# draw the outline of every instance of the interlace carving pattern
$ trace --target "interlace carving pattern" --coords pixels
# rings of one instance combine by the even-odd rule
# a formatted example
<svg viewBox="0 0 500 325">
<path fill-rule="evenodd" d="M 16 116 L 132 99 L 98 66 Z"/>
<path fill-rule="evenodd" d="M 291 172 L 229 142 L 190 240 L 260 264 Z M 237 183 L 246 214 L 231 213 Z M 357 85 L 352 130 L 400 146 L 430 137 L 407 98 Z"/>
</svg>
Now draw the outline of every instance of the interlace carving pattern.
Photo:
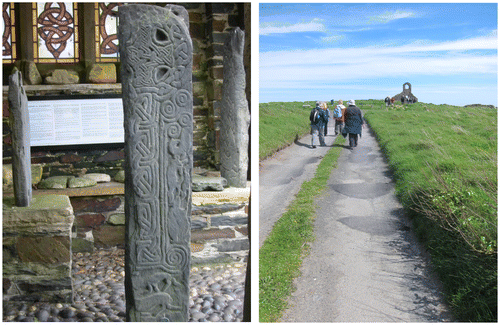
<svg viewBox="0 0 500 325">
<path fill-rule="evenodd" d="M 120 52 L 122 64 L 127 161 L 126 206 L 129 220 L 127 244 L 130 278 L 133 288 L 133 321 L 187 321 L 188 278 L 190 259 L 190 245 L 191 184 L 193 119 L 192 114 L 192 47 L 187 28 L 170 10 L 152 6 L 132 5 L 119 8 L 120 21 L 128 23 L 119 26 Z"/>
</svg>

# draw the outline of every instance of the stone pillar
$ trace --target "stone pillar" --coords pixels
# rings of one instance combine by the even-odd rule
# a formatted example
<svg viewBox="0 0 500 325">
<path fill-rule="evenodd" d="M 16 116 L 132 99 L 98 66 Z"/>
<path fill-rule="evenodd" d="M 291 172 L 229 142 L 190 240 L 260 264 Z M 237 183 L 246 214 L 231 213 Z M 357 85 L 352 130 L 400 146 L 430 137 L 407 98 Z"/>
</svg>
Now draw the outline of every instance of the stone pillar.
<svg viewBox="0 0 500 325">
<path fill-rule="evenodd" d="M 119 7 L 119 36 L 122 71 L 125 141 L 126 274 L 125 281 L 127 312 L 127 321 L 141 321 L 154 322 L 158 321 L 181 322 L 188 320 L 190 249 L 191 181 L 193 159 L 192 148 L 193 120 L 192 85 L 192 45 L 189 32 L 187 11 L 183 7 L 172 5 L 162 7 L 138 4 Z"/>
<path fill-rule="evenodd" d="M 225 44 L 224 51 L 223 85 L 222 90 L 221 113 L 220 151 L 221 171 L 221 176 L 226 178 L 229 186 L 238 187 L 246 187 L 248 163 L 249 159 L 248 154 L 249 133 L 248 133 L 250 118 L 247 99 L 245 93 L 245 74 L 243 62 L 244 36 L 244 32 L 237 28 L 232 30 Z"/>
<path fill-rule="evenodd" d="M 27 97 L 23 85 L 21 72 L 15 71 L 9 78 L 9 90 L 8 97 L 11 123 L 12 133 L 12 156 L 13 181 L 15 200 L 16 205 L 20 207 L 25 207 L 29 206 L 32 196 L 31 167 L 30 130 L 28 103 Z"/>
</svg>

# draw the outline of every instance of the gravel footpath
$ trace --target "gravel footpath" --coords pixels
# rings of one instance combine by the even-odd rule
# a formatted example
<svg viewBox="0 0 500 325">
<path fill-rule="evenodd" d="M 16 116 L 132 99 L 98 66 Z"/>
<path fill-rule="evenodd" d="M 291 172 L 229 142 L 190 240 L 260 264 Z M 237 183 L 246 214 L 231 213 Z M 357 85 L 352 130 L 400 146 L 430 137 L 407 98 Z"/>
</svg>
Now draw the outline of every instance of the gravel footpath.
<svg viewBox="0 0 500 325">
<path fill-rule="evenodd" d="M 73 268 L 74 304 L 64 303 L 21 302 L 3 301 L 3 321 L 30 322 L 38 321 L 43 322 L 124 322 L 126 314 L 124 279 L 124 249 L 113 249 L 111 250 L 98 250 L 92 254 L 88 253 L 73 253 Z M 246 268 L 246 263 L 232 263 L 232 264 L 192 267 L 190 277 L 189 321 L 238 322 L 242 320 L 243 314 L 244 287 Z"/>
</svg>

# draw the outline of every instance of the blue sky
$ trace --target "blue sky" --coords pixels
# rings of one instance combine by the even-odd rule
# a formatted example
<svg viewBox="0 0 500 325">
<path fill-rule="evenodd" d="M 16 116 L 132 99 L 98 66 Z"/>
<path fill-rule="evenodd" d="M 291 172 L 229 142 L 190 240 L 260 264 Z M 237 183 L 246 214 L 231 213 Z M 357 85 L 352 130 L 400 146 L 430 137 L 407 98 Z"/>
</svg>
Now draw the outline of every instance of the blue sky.
<svg viewBox="0 0 500 325">
<path fill-rule="evenodd" d="M 462 105 L 479 103 L 498 106 L 497 43 L 498 10 L 496 3 L 373 3 L 369 4 L 357 3 L 312 4 L 288 3 L 260 3 L 259 8 L 259 102 L 353 99 L 381 99 L 401 93 L 404 83 L 411 82 L 412 92 L 422 103 Z"/>
</svg>

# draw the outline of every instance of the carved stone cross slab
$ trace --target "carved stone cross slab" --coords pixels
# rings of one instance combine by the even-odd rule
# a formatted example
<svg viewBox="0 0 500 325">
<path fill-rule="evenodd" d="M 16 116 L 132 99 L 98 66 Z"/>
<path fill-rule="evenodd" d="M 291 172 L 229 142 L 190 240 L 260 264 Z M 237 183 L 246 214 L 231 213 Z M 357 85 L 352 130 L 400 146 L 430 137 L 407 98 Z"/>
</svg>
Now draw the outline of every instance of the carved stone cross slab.
<svg viewBox="0 0 500 325">
<path fill-rule="evenodd" d="M 28 207 L 32 198 L 31 163 L 30 128 L 27 94 L 26 94 L 23 85 L 21 72 L 15 71 L 9 78 L 9 88 L 8 97 L 10 114 L 10 118 L 12 130 L 12 159 L 13 181 L 15 200 L 17 206 L 22 207 Z"/>
<path fill-rule="evenodd" d="M 191 180 L 193 159 L 192 150 L 193 118 L 192 95 L 192 45 L 189 33 L 187 12 L 183 7 L 171 5 L 163 7 L 139 4 L 119 7 L 119 38 L 122 73 L 126 158 L 125 162 L 126 268 L 125 280 L 127 308 L 127 321 L 158 321 L 181 322 L 188 321 L 190 250 Z"/>
<path fill-rule="evenodd" d="M 224 58 L 221 110 L 220 155 L 221 167 L 221 176 L 226 178 L 229 186 L 238 187 L 246 187 L 248 164 L 248 151 L 249 135 L 248 131 L 250 120 L 248 105 L 245 92 L 246 82 L 243 58 L 244 42 L 244 32 L 237 28 L 232 30 L 224 47 Z"/>
</svg>

